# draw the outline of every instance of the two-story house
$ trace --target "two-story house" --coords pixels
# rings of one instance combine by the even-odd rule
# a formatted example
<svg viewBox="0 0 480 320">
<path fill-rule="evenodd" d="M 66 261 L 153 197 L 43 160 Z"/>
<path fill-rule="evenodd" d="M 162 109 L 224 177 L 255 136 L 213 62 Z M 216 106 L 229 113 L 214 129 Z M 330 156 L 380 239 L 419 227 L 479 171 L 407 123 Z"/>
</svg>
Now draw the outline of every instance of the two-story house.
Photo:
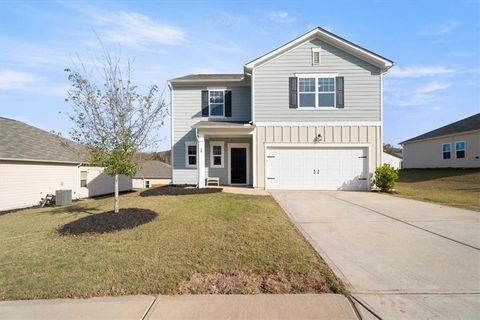
<svg viewBox="0 0 480 320">
<path fill-rule="evenodd" d="M 171 93 L 172 155 L 172 184 L 192 184 L 203 188 L 207 177 L 218 177 L 222 185 L 250 185 L 256 188 L 312 190 L 368 190 L 373 172 L 381 163 L 382 147 L 382 79 L 385 72 L 394 65 L 392 61 L 352 43 L 321 28 L 316 28 L 302 36 L 246 64 L 242 74 L 199 74 L 183 76 L 169 81 Z"/>
</svg>

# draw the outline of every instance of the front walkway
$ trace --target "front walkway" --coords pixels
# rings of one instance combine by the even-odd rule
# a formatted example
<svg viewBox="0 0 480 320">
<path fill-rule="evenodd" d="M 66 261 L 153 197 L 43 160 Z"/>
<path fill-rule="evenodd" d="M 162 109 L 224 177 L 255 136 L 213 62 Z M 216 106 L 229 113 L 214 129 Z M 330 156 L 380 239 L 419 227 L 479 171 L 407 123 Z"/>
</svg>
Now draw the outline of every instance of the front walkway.
<svg viewBox="0 0 480 320">
<path fill-rule="evenodd" d="M 355 299 L 383 319 L 477 319 L 480 312 L 480 213 L 476 212 L 370 192 L 305 192 L 277 191 L 271 193 L 314 247 L 334 271 L 344 282 Z"/>
<path fill-rule="evenodd" d="M 16 320 L 21 319 L 38 320 L 77 319 L 154 320 L 167 319 L 171 320 L 190 319 L 209 319 L 213 320 L 236 319 L 292 319 L 323 319 L 327 320 L 334 319 L 358 319 L 351 304 L 345 296 L 332 294 L 265 295 L 194 295 L 172 296 L 133 296 L 79 299 L 36 300 L 24 301 L 10 301 L 0 302 L 0 319 Z"/>
</svg>

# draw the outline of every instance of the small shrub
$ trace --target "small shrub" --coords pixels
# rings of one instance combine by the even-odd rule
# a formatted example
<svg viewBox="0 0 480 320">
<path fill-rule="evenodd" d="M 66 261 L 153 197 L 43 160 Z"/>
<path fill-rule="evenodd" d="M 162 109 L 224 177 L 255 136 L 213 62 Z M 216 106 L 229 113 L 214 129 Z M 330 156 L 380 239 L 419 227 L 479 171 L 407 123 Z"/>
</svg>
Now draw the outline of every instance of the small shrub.
<svg viewBox="0 0 480 320">
<path fill-rule="evenodd" d="M 387 192 L 393 189 L 395 182 L 399 177 L 399 170 L 394 168 L 388 164 L 385 164 L 376 168 L 375 173 L 375 177 L 373 182 L 375 186 L 381 189 L 381 191 Z"/>
</svg>

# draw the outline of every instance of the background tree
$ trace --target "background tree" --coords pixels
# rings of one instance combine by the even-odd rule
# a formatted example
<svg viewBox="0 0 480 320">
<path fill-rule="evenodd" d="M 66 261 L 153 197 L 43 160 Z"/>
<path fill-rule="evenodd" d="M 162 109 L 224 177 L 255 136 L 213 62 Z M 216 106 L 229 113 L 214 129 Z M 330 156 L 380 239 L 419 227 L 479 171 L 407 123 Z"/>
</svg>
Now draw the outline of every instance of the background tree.
<svg viewBox="0 0 480 320">
<path fill-rule="evenodd" d="M 74 67 L 65 69 L 72 86 L 68 93 L 67 101 L 72 105 L 73 112 L 68 115 L 74 126 L 70 133 L 73 140 L 83 145 L 88 152 L 90 164 L 103 167 L 107 173 L 114 176 L 114 211 L 119 212 L 119 188 L 118 183 L 119 175 L 133 176 L 137 170 L 137 164 L 134 158 L 135 153 L 150 145 L 153 141 L 153 130 L 163 125 L 166 112 L 166 105 L 157 85 L 151 85 L 145 95 L 138 94 L 138 87 L 131 81 L 131 63 L 129 59 L 123 66 L 120 57 L 110 55 L 103 47 L 103 56 L 89 72 L 80 59 Z"/>
</svg>

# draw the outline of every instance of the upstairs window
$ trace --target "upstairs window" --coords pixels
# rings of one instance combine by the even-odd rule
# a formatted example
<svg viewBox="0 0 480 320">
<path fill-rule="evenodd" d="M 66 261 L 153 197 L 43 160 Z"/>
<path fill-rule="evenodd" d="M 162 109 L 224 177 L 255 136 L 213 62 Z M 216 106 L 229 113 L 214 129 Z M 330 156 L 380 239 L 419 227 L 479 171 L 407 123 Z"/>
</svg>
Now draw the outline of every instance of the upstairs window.
<svg viewBox="0 0 480 320">
<path fill-rule="evenodd" d="M 443 160 L 444 159 L 450 159 L 451 157 L 451 145 L 450 143 L 446 143 L 442 145 Z"/>
<path fill-rule="evenodd" d="M 224 103 L 225 99 L 224 98 L 225 92 L 222 90 L 211 90 L 213 91 L 209 91 L 209 104 L 210 116 L 215 117 L 223 117 L 224 115 L 225 104 Z"/>
<path fill-rule="evenodd" d="M 298 77 L 298 88 L 299 100 L 298 104 L 300 108 L 335 108 L 335 89 L 336 91 L 335 85 L 336 81 L 335 77 Z"/>
<path fill-rule="evenodd" d="M 315 95 L 315 83 L 316 79 L 314 78 L 300 78 L 298 79 L 299 87 L 299 106 L 301 107 L 305 107 L 309 108 L 314 107 L 316 106 Z"/>
<path fill-rule="evenodd" d="M 456 158 L 459 159 L 465 158 L 465 141 L 457 141 L 459 142 L 455 142 L 455 146 Z"/>
<path fill-rule="evenodd" d="M 186 162 L 185 166 L 188 168 L 196 168 L 197 164 L 197 147 L 196 142 L 187 142 L 185 143 L 186 151 Z"/>
</svg>

